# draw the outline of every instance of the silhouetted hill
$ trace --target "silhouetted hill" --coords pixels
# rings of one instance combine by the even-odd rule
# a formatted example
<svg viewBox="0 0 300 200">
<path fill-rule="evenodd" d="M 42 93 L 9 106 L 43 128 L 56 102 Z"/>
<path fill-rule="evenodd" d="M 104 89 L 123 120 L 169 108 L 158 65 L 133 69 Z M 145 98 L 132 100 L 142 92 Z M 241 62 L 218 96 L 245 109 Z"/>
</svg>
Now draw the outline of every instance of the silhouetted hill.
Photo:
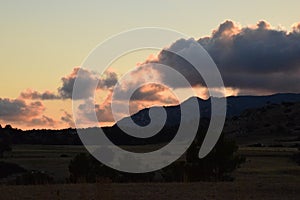
<svg viewBox="0 0 300 200">
<path fill-rule="evenodd" d="M 293 144 L 299 146 L 300 136 L 300 102 L 284 102 L 280 104 L 269 104 L 263 107 L 254 109 L 249 109 L 243 112 L 240 116 L 229 119 L 226 124 L 224 130 L 225 134 L 236 139 L 243 144 L 249 144 L 257 142 L 262 143 L 269 145 L 277 145 L 280 143 L 281 145 L 284 140 L 286 145 Z"/>
<path fill-rule="evenodd" d="M 300 94 L 294 94 L 289 93 L 285 94 L 277 94 L 266 96 L 231 96 L 226 98 L 227 102 L 227 118 L 232 118 L 230 117 L 239 116 L 243 112 L 248 109 L 260 108 L 261 107 L 272 104 L 280 104 L 284 102 L 300 102 Z M 180 123 L 181 117 L 180 105 L 176 106 L 164 107 L 167 113 L 166 126 L 173 126 Z M 196 98 L 199 106 L 199 112 L 201 113 L 201 117 L 206 118 L 210 118 L 211 112 L 211 99 L 205 100 L 197 97 L 193 97 L 182 103 L 187 105 L 191 100 Z M 137 124 L 141 126 L 144 126 L 150 123 L 149 112 L 149 108 L 147 108 L 142 110 L 131 116 L 132 120 Z M 117 122 L 125 126 L 128 124 L 130 127 L 129 116 Z M 189 111 L 190 115 L 188 120 L 193 120 L 193 115 L 196 111 L 192 109 Z M 215 99 L 218 100 L 218 98 Z"/>
<path fill-rule="evenodd" d="M 240 143 L 246 144 L 252 142 L 257 142 L 267 138 L 272 140 L 280 138 L 282 136 L 300 136 L 300 131 L 299 123 L 300 119 L 297 114 L 300 112 L 300 94 L 277 94 L 268 96 L 245 96 L 227 97 L 227 119 L 224 130 L 225 135 L 237 138 Z M 113 143 L 120 145 L 139 145 L 165 143 L 170 141 L 175 135 L 179 126 L 181 118 L 181 114 L 180 105 L 164 107 L 168 116 L 163 128 L 154 136 L 147 138 L 140 138 L 129 136 L 119 128 L 117 124 L 111 127 L 107 127 L 103 128 L 106 135 Z M 13 144 L 37 144 L 70 145 L 82 145 L 80 139 L 75 129 L 51 130 L 35 130 L 23 131 L 18 129 L 14 129 L 10 127 L 0 128 L 0 134 L 4 132 L 9 133 Z M 195 97 L 193 97 L 182 103 L 187 105 L 192 100 L 197 100 L 201 116 L 200 124 L 199 126 L 201 131 L 205 132 L 208 126 L 211 113 L 211 99 L 205 100 Z M 131 116 L 134 122 L 142 127 L 150 123 L 149 108 L 142 110 Z M 194 119 L 194 113 L 198 111 L 190 109 L 185 124 Z M 98 134 L 98 128 L 86 128 L 86 132 Z M 126 126 L 129 117 L 120 120 Z"/>
</svg>

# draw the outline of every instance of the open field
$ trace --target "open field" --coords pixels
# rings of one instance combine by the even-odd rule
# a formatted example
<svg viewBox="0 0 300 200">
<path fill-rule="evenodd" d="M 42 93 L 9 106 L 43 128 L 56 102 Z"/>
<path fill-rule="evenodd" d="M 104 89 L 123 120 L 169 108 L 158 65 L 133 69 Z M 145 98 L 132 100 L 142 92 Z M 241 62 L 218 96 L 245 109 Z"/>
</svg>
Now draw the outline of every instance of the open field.
<svg viewBox="0 0 300 200">
<path fill-rule="evenodd" d="M 160 199 L 164 200 L 175 199 L 183 200 L 198 199 L 234 199 L 238 200 L 243 199 L 276 199 L 281 200 L 285 199 L 292 200 L 296 200 L 300 198 L 299 185 L 299 180 L 291 179 L 287 177 L 260 177 L 253 179 L 249 182 L 245 180 L 242 181 L 210 183 L 206 182 L 192 183 L 156 183 L 134 184 L 88 184 L 66 185 L 29 186 L 4 186 L 0 187 L 1 199 L 9 200 L 12 199 L 47 199 L 51 200 L 58 199 L 82 200 L 103 199 L 128 199 L 132 200 L 153 199 Z"/>
<path fill-rule="evenodd" d="M 85 148 L 81 146 L 74 146 L 52 145 L 17 145 L 13 146 L 13 150 L 7 154 L 5 159 L 2 161 L 8 162 L 15 163 L 29 170 L 37 170 L 44 171 L 48 173 L 54 177 L 55 182 L 64 182 L 67 177 L 69 176 L 68 167 L 70 160 L 77 154 L 82 152 L 86 152 Z"/>
<path fill-rule="evenodd" d="M 236 180 L 232 182 L 216 182 L 178 183 L 136 183 L 124 184 L 108 183 L 86 184 L 65 184 L 34 186 L 0 186 L 1 199 L 9 200 L 10 199 L 94 199 L 155 199 L 300 199 L 300 168 L 289 157 L 297 150 L 292 148 L 272 148 L 242 147 L 238 152 L 248 157 L 246 163 L 234 173 Z M 15 146 L 12 153 L 4 160 L 7 162 L 14 162 L 28 169 L 35 169 L 47 171 L 54 176 L 57 181 L 63 181 L 68 175 L 68 166 L 70 159 L 78 153 L 86 151 L 82 147 L 78 146 Z M 69 157 L 61 157 L 62 153 Z"/>
</svg>

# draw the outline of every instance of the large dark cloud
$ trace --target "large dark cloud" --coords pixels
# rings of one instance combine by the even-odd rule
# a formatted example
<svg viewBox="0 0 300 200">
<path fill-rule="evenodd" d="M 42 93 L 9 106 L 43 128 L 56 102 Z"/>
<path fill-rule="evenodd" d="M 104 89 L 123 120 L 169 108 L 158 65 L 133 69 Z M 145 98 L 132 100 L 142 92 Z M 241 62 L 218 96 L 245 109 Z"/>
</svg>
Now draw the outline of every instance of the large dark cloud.
<svg viewBox="0 0 300 200">
<path fill-rule="evenodd" d="M 300 92 L 300 83 L 299 79 L 300 73 L 300 24 L 295 24 L 291 31 L 280 30 L 272 28 L 270 24 L 264 21 L 258 22 L 255 26 L 249 27 L 241 27 L 230 21 L 226 21 L 219 26 L 218 29 L 214 30 L 211 36 L 199 39 L 197 42 L 204 47 L 216 63 L 222 75 L 226 87 L 237 88 L 242 93 L 256 92 L 256 94 L 263 93 L 288 92 Z M 184 51 L 188 53 L 193 51 L 193 39 L 188 40 L 180 39 L 173 44 L 168 48 L 160 52 L 156 61 L 146 61 L 146 63 L 156 62 L 171 66 L 185 76 L 189 80 L 192 85 L 205 85 L 201 77 L 195 71 L 192 66 L 183 59 L 168 50 L 175 52 Z M 161 70 L 161 76 L 168 86 L 180 87 L 175 81 L 170 78 Z"/>
<path fill-rule="evenodd" d="M 261 21 L 253 28 L 248 27 L 239 29 L 233 22 L 227 21 L 220 26 L 218 30 L 214 32 L 212 36 L 208 38 L 203 38 L 198 41 L 205 48 L 215 61 L 221 72 L 226 86 L 237 88 L 244 90 L 253 90 L 275 92 L 300 92 L 300 83 L 299 79 L 300 71 L 300 35 L 297 27 L 291 32 L 280 30 L 272 29 L 267 22 Z M 225 24 L 230 25 L 223 29 Z"/>
<path fill-rule="evenodd" d="M 152 64 L 154 69 L 159 76 L 162 82 L 169 87 L 174 88 L 178 88 L 183 87 L 182 83 L 178 81 L 178 79 L 172 76 L 170 76 L 168 68 L 160 67 L 160 69 L 158 64 L 155 68 L 156 63 L 171 67 L 177 71 L 182 75 L 189 81 L 191 85 L 195 86 L 196 85 L 205 85 L 203 80 L 197 71 L 188 61 L 181 57 L 176 54 L 180 51 L 181 55 L 193 54 L 193 49 L 199 47 L 195 47 L 195 39 L 184 40 L 186 39 L 180 39 L 175 42 L 168 48 L 162 50 L 158 55 L 157 59 L 145 61 L 137 70 L 141 72 L 138 73 L 141 74 L 148 72 L 153 72 L 147 68 Z"/>
<path fill-rule="evenodd" d="M 300 57 L 299 59 L 300 45 L 300 36 L 297 32 L 288 33 L 285 31 L 271 29 L 269 24 L 263 21 L 259 22 L 255 28 L 246 27 L 239 30 L 232 21 L 227 21 L 218 28 L 210 38 L 202 38 L 197 41 L 208 51 L 222 72 L 227 73 L 242 73 L 246 74 L 249 73 L 253 74 L 274 73 L 283 72 L 287 73 L 293 71 L 299 67 Z M 236 30 L 236 33 L 229 34 L 232 30 Z M 226 28 L 222 27 L 226 24 Z"/>
</svg>

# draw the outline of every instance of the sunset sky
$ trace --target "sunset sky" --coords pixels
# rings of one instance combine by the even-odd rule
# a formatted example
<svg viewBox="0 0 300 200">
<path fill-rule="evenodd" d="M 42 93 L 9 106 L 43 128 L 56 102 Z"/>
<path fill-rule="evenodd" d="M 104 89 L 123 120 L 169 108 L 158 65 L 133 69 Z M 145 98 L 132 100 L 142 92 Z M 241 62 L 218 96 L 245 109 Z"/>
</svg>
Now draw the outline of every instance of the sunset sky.
<svg viewBox="0 0 300 200">
<path fill-rule="evenodd" d="M 12 1 L 0 0 L 0 46 L 1 64 L 0 119 L 0 125 L 10 124 L 14 127 L 25 129 L 40 128 L 65 128 L 73 126 L 72 115 L 72 103 L 69 92 L 72 81 L 76 76 L 76 71 L 93 48 L 110 36 L 129 29 L 140 27 L 160 27 L 173 29 L 188 35 L 198 41 L 210 54 L 219 67 L 228 91 L 228 95 L 255 94 L 268 94 L 280 92 L 300 92 L 300 85 L 298 79 L 300 72 L 300 23 L 299 12 L 300 2 L 293 0 L 282 1 L 272 0 L 260 1 L 256 0 L 248 1 L 233 0 L 229 1 L 185 1 L 181 0 L 123 1 L 92 1 L 60 0 L 46 1 L 42 0 Z M 112 85 L 126 70 L 146 61 L 153 62 L 153 55 L 160 55 L 159 59 L 164 56 L 159 51 L 149 50 L 143 50 L 126 55 L 117 60 L 112 67 L 120 70 L 112 70 L 103 77 L 95 78 L 103 84 L 99 88 L 99 97 L 106 105 L 98 105 L 99 115 L 108 116 L 106 108 L 111 104 L 105 102 L 110 99 Z M 170 105 L 178 103 L 168 89 L 155 85 L 151 85 L 141 89 L 140 94 L 133 105 L 133 111 L 152 105 Z M 189 40 L 179 41 L 162 48 L 171 48 L 175 45 L 179 45 L 181 49 L 189 49 Z M 198 90 L 200 98 L 206 94 L 199 87 L 197 80 L 194 85 Z M 83 117 L 88 115 L 86 107 L 90 104 L 87 100 L 83 109 Z M 87 71 L 87 77 L 96 76 L 91 72 Z M 112 120 L 108 117 L 105 124 L 111 124 Z M 178 85 L 172 88 L 181 89 Z M 182 65 L 174 68 L 187 67 Z M 145 98 L 152 96 L 151 100 Z"/>
</svg>

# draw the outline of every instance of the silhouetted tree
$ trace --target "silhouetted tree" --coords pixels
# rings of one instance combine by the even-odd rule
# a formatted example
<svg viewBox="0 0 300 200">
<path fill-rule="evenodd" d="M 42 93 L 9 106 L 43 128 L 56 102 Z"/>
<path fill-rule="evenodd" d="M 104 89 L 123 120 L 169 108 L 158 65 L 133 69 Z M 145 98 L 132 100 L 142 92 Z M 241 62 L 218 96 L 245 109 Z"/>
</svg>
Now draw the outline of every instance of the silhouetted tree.
<svg viewBox="0 0 300 200">
<path fill-rule="evenodd" d="M 7 151 L 11 151 L 11 138 L 9 134 L 5 129 L 3 132 L 3 129 L 1 129 L 0 134 L 0 158 L 3 158 L 4 152 Z"/>
<path fill-rule="evenodd" d="M 5 126 L 5 129 L 12 129 L 12 126 L 8 124 L 8 125 Z"/>
<path fill-rule="evenodd" d="M 14 163 L 8 163 L 0 161 L 0 178 L 5 178 L 11 175 L 21 173 L 23 173 L 27 171 L 22 167 Z"/>
<path fill-rule="evenodd" d="M 90 155 L 82 153 L 74 157 L 71 161 L 69 165 L 70 181 L 75 183 L 82 182 L 95 182 L 98 180 L 103 180 L 115 182 L 148 182 L 153 181 L 154 173 L 144 173 L 140 174 L 120 172 L 108 167 L 100 162 Z"/>
<path fill-rule="evenodd" d="M 299 147 L 297 152 L 292 155 L 292 159 L 299 165 L 300 165 L 300 147 Z"/>
<path fill-rule="evenodd" d="M 97 179 L 101 178 L 105 179 L 106 178 L 111 180 L 115 179 L 116 175 L 116 171 L 104 165 L 97 160 L 93 157 L 89 155 L 84 153 L 81 153 L 77 155 L 70 161 L 69 167 L 70 177 L 70 181 L 76 183 L 81 181 L 84 182 L 93 182 L 97 181 Z"/>
<path fill-rule="evenodd" d="M 245 158 L 237 154 L 238 147 L 234 141 L 229 140 L 225 139 L 224 135 L 222 134 L 219 140 L 213 149 L 205 158 L 199 159 L 198 154 L 203 140 L 203 136 L 199 135 L 198 134 L 197 138 L 187 151 L 186 155 L 186 159 L 185 172 L 186 177 L 185 177 L 187 181 L 214 180 L 223 180 L 229 177 L 227 175 L 238 167 L 245 161 Z"/>
<path fill-rule="evenodd" d="M 16 178 L 16 184 L 19 185 L 34 185 L 49 184 L 53 183 L 53 177 L 46 173 L 42 171 L 30 171 L 21 175 Z"/>
</svg>

